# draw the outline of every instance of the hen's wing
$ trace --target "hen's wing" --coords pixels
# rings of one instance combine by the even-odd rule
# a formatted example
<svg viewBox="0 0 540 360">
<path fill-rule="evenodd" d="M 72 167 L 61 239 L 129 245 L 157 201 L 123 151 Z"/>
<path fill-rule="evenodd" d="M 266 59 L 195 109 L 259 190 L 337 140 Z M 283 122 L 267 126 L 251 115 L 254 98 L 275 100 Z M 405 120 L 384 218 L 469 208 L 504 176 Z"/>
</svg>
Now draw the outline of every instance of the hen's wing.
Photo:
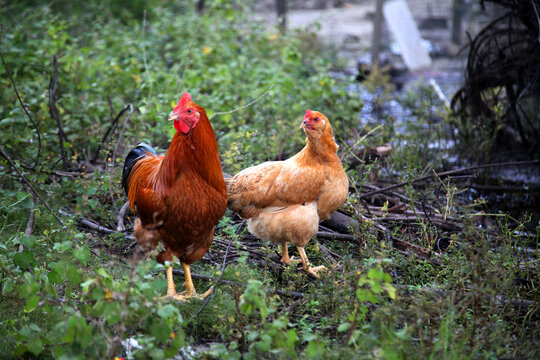
<svg viewBox="0 0 540 360">
<path fill-rule="evenodd" d="M 261 210 L 269 206 L 278 207 L 314 201 L 319 197 L 319 190 L 325 180 L 318 172 L 316 168 L 307 166 L 301 166 L 292 159 L 284 161 L 267 162 L 244 170 L 228 181 L 228 205 L 230 209 L 236 212 L 243 218 L 247 219 L 258 215 Z"/>
</svg>

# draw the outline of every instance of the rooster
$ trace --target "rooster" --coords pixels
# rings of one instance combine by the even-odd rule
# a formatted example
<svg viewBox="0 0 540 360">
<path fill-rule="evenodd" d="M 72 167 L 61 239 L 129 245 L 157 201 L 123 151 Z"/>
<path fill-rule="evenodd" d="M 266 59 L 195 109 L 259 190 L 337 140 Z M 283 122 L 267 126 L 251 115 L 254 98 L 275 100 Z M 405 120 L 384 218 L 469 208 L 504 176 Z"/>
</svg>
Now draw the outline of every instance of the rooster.
<svg viewBox="0 0 540 360">
<path fill-rule="evenodd" d="M 134 225 L 134 233 L 137 240 L 145 250 L 154 249 L 160 241 L 165 249 L 158 255 L 157 260 L 162 263 L 168 261 L 172 264 L 173 255 L 180 260 L 185 276 L 185 291 L 177 295 L 173 279 L 172 265 L 167 268 L 168 297 L 183 301 L 191 297 L 205 298 L 211 293 L 212 288 L 200 295 L 196 293 L 191 277 L 190 264 L 202 258 L 212 244 L 214 228 L 226 210 L 227 196 L 215 135 L 204 108 L 191 101 L 191 96 L 185 92 L 168 119 L 173 122 L 176 131 L 168 150 L 164 156 L 158 156 L 150 146 L 141 143 L 129 152 L 125 160 L 122 183 L 127 194 L 132 212 L 137 208 L 138 217 Z"/>
<path fill-rule="evenodd" d="M 228 195 L 228 207 L 248 221 L 248 230 L 261 239 L 281 244 L 282 252 L 281 261 L 288 265 L 291 261 L 289 257 L 287 243 L 291 242 L 296 245 L 305 271 L 317 277 L 320 270 L 326 270 L 324 266 L 312 267 L 303 248 L 317 231 L 319 222 L 326 219 L 345 202 L 348 194 L 348 180 L 337 152 L 338 147 L 335 141 L 331 125 L 327 118 L 320 112 L 307 110 L 301 125 L 308 139 L 307 145 L 296 155 L 284 161 L 275 161 L 267 162 L 245 169 L 232 178 L 226 179 Z"/>
</svg>

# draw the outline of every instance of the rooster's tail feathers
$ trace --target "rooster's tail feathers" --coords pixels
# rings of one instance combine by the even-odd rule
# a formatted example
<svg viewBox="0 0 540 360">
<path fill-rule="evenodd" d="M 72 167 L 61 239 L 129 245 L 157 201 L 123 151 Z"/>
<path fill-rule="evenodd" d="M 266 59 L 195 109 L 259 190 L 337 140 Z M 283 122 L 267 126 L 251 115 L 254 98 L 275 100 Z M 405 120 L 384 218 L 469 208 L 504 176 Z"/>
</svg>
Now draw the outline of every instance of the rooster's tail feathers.
<svg viewBox="0 0 540 360">
<path fill-rule="evenodd" d="M 129 176 L 135 164 L 141 159 L 147 156 L 157 156 L 156 151 L 150 146 L 144 143 L 139 143 L 136 147 L 131 150 L 126 157 L 124 164 L 122 179 L 122 185 L 127 195 L 129 191 Z"/>
</svg>

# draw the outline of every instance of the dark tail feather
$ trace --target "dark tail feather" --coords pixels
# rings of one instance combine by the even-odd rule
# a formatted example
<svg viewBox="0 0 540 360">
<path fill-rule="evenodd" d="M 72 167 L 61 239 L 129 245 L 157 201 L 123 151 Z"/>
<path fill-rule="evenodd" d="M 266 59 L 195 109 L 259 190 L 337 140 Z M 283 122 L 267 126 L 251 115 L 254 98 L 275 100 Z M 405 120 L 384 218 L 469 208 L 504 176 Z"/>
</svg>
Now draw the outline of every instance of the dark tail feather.
<svg viewBox="0 0 540 360">
<path fill-rule="evenodd" d="M 157 156 L 156 151 L 150 146 L 144 143 L 139 143 L 135 148 L 130 151 L 126 157 L 123 170 L 122 181 L 122 185 L 124 189 L 126 194 L 128 194 L 128 179 L 134 165 L 142 158 L 148 156 L 151 154 Z"/>
</svg>

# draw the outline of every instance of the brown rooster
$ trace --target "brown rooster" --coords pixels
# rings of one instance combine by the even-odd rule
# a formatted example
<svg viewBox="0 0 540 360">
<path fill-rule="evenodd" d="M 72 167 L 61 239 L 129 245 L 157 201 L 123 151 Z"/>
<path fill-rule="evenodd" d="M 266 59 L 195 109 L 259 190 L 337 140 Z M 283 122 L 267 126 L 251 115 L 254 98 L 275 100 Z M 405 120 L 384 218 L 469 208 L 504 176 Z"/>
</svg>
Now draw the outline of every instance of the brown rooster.
<svg viewBox="0 0 540 360">
<path fill-rule="evenodd" d="M 193 296 L 203 298 L 211 294 L 212 288 L 201 295 L 197 294 L 193 285 L 189 265 L 202 258 L 212 244 L 214 228 L 226 210 L 227 196 L 215 135 L 204 108 L 192 102 L 189 94 L 185 93 L 169 118 L 177 131 L 173 137 L 167 153 L 163 156 L 158 156 L 150 146 L 141 143 L 128 154 L 125 161 L 123 175 L 123 186 L 128 196 L 132 212 L 136 205 L 138 216 L 134 224 L 135 237 L 145 250 L 154 249 L 160 241 L 166 249 L 158 255 L 157 260 L 162 263 L 166 261 L 172 262 L 174 255 L 180 260 L 185 274 L 185 291 L 180 294 L 176 293 L 172 272 L 172 265 L 167 268 L 168 291 L 166 296 L 182 301 Z"/>
<path fill-rule="evenodd" d="M 327 118 L 320 112 L 308 110 L 301 125 L 307 135 L 308 143 L 300 152 L 287 160 L 266 162 L 243 170 L 231 179 L 226 179 L 228 194 L 228 207 L 248 221 L 248 231 L 262 239 L 282 245 L 282 262 L 290 264 L 287 243 L 291 242 L 296 245 L 305 271 L 317 277 L 317 272 L 326 269 L 324 266 L 312 267 L 308 260 L 304 248 L 310 239 L 317 232 L 319 222 L 329 218 L 331 213 L 340 207 L 346 199 L 348 192 L 348 180 L 340 160 L 336 153 L 338 148 L 335 142 L 331 125 Z"/>
</svg>

